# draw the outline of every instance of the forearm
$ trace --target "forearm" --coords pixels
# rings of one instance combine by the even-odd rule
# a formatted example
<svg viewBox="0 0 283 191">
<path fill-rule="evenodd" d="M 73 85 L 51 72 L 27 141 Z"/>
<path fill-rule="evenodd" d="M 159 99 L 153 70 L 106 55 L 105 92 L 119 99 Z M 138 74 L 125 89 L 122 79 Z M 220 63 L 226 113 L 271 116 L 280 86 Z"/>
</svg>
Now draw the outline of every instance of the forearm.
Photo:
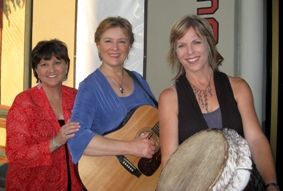
<svg viewBox="0 0 283 191">
<path fill-rule="evenodd" d="M 271 182 L 277 182 L 275 167 L 274 162 L 272 155 L 271 149 L 267 140 L 268 139 L 263 138 L 251 144 L 251 146 L 252 156 L 258 170 L 262 177 L 265 184 L 267 184 Z"/>
<path fill-rule="evenodd" d="M 105 137 L 98 135 L 94 136 L 86 148 L 84 152 L 85 155 L 96 156 L 100 156 L 119 155 L 130 154 L 134 154 L 133 150 L 130 143 L 128 141 L 116 140 Z"/>
</svg>

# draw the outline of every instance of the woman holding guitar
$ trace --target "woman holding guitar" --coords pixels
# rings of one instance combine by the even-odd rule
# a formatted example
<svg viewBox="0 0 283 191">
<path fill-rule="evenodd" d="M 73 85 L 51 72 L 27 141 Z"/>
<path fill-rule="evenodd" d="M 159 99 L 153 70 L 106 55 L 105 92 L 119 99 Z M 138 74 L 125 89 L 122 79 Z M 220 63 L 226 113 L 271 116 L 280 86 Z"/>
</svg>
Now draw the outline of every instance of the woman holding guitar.
<svg viewBox="0 0 283 191">
<path fill-rule="evenodd" d="M 142 76 L 136 72 L 129 71 L 124 68 L 124 63 L 128 56 L 134 42 L 134 35 L 132 31 L 132 27 L 128 20 L 121 17 L 108 17 L 100 23 L 95 33 L 95 42 L 98 50 L 98 54 L 102 65 L 80 83 L 73 110 L 72 117 L 72 121 L 79 122 L 81 127 L 74 137 L 68 143 L 73 162 L 78 163 L 83 155 L 91 156 L 94 159 L 104 156 L 115 156 L 130 155 L 140 157 L 151 158 L 154 154 L 156 150 L 156 144 L 154 140 L 149 138 L 151 134 L 147 132 L 143 133 L 138 136 L 133 136 L 131 140 L 126 140 L 122 137 L 111 138 L 104 135 L 114 132 L 120 127 L 124 119 L 128 116 L 129 112 L 140 106 L 145 105 L 156 107 L 156 103 L 149 86 Z M 99 177 L 93 177 L 91 181 L 96 181 Z M 97 190 L 98 184 L 93 186 Z M 117 161 L 119 168 L 123 169 Z M 107 164 L 100 168 L 106 168 Z M 115 178 L 122 175 L 117 174 Z M 92 165 L 88 165 L 90 169 Z M 98 181 L 100 185 L 102 181 Z M 95 171 L 102 171 L 100 169 Z M 105 178 L 101 177 L 101 180 Z"/>
</svg>

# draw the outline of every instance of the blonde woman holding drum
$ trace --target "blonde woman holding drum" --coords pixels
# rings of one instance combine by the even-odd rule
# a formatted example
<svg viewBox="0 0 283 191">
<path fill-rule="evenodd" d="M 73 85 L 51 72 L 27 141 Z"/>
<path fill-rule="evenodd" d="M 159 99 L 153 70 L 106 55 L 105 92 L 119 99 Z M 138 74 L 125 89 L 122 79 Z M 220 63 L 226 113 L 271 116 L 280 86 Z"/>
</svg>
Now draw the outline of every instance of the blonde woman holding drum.
<svg viewBox="0 0 283 191">
<path fill-rule="evenodd" d="M 274 164 L 269 143 L 267 139 L 262 131 L 254 108 L 252 92 L 248 84 L 242 78 L 228 76 L 217 69 L 223 60 L 223 58 L 218 52 L 211 28 L 207 21 L 197 16 L 193 16 L 189 15 L 182 18 L 173 25 L 170 36 L 170 43 L 169 60 L 172 67 L 177 69 L 174 85 L 165 89 L 160 95 L 159 101 L 160 133 L 160 138 L 162 158 L 162 165 L 164 166 L 180 144 L 194 134 L 204 129 L 213 128 L 221 129 L 226 128 L 233 129 L 247 140 L 251 153 L 253 161 L 262 178 L 267 190 L 278 190 L 276 175 Z M 260 189 L 257 185 L 253 185 L 257 190 Z M 249 187 L 253 180 L 250 180 Z"/>
</svg>

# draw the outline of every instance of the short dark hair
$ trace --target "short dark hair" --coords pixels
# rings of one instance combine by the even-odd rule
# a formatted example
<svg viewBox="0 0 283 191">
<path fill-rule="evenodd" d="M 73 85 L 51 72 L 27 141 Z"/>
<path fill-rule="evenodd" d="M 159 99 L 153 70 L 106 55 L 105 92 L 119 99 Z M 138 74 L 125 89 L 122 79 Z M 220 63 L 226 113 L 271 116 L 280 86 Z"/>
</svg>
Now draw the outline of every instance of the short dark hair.
<svg viewBox="0 0 283 191">
<path fill-rule="evenodd" d="M 39 79 L 36 70 L 35 70 L 42 59 L 45 60 L 50 60 L 52 56 L 54 56 L 58 59 L 60 60 L 63 59 L 66 63 L 68 66 L 66 77 L 67 78 L 69 70 L 70 60 L 68 53 L 67 45 L 63 42 L 57 39 L 53 39 L 51 40 L 47 40 L 39 41 L 35 47 L 33 49 L 31 54 L 31 58 L 33 73 L 38 83 L 39 81 Z"/>
</svg>

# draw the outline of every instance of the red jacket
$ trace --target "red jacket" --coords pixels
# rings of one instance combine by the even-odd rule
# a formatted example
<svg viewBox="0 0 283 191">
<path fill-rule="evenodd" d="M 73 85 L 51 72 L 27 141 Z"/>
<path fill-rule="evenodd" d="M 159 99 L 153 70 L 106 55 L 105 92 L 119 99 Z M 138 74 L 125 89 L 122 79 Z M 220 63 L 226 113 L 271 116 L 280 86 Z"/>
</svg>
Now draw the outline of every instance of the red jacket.
<svg viewBox="0 0 283 191">
<path fill-rule="evenodd" d="M 67 184 L 68 180 L 65 147 L 63 146 L 51 153 L 49 150 L 50 141 L 56 134 L 59 130 L 60 126 L 56 117 L 41 86 L 36 86 L 17 95 L 9 111 L 7 118 L 7 136 L 6 153 L 9 161 L 6 182 L 6 191 L 14 190 L 29 191 L 49 190 L 63 191 L 67 190 Z M 73 88 L 62 86 L 62 101 L 64 120 L 67 121 L 70 117 L 75 97 L 77 91 Z M 78 179 L 77 167 L 71 162 L 71 158 L 69 155 L 69 161 L 71 174 L 72 190 L 83 190 L 83 187 L 79 178 Z"/>
</svg>

